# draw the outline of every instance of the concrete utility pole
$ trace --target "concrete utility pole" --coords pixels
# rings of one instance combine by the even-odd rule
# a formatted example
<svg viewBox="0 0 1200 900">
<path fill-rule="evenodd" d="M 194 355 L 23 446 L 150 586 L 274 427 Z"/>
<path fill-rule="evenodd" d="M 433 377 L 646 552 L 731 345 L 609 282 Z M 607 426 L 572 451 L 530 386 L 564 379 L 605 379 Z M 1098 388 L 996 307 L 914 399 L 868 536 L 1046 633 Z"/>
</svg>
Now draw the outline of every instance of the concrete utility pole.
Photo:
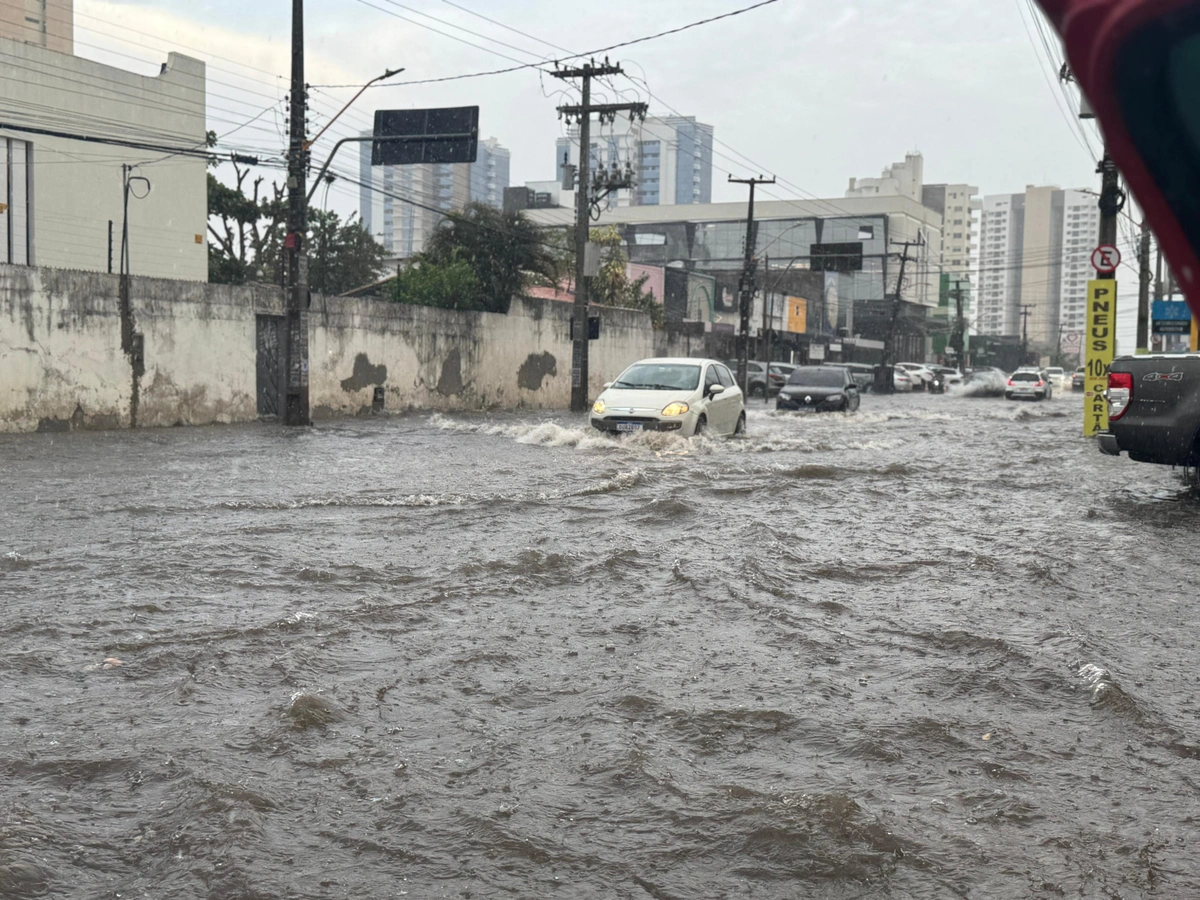
<svg viewBox="0 0 1200 900">
<path fill-rule="evenodd" d="M 1035 306 L 1030 304 L 1020 306 L 1022 321 L 1022 365 L 1028 365 L 1028 346 L 1027 323 L 1030 315 Z"/>
<path fill-rule="evenodd" d="M 771 330 L 769 326 L 768 311 L 769 286 L 766 281 L 769 276 L 769 256 L 764 256 L 764 283 L 762 317 L 761 344 L 760 351 L 762 355 L 761 358 L 767 366 L 767 387 L 769 390 L 770 376 L 771 348 Z"/>
<path fill-rule="evenodd" d="M 624 73 L 619 65 L 611 65 L 607 61 L 597 66 L 594 61 L 577 68 L 558 70 L 551 74 L 560 79 L 581 79 L 581 105 L 559 107 L 558 111 L 568 119 L 578 117 L 580 131 L 579 165 L 576 186 L 576 225 L 575 242 L 576 264 L 573 342 L 571 411 L 583 413 L 589 406 L 589 335 L 586 260 L 592 202 L 590 195 L 590 122 L 592 113 L 598 113 L 600 122 L 614 121 L 618 112 L 628 112 L 644 119 L 648 108 L 645 103 L 591 104 L 591 78 Z"/>
<path fill-rule="evenodd" d="M 754 272 L 756 264 L 754 253 L 756 246 L 756 228 L 754 220 L 754 203 L 755 189 L 758 184 L 773 184 L 777 181 L 774 176 L 769 179 L 762 178 L 738 179 L 730 175 L 728 182 L 749 185 L 749 196 L 743 272 L 739 283 L 740 303 L 740 324 L 737 341 L 738 362 L 736 375 L 738 384 L 744 395 L 748 396 L 747 379 L 749 339 L 749 323 L 754 285 Z"/>
<path fill-rule="evenodd" d="M 952 337 L 952 344 L 956 353 L 956 361 L 960 369 L 966 364 L 965 357 L 965 332 L 964 307 L 962 285 L 964 283 L 962 279 L 955 279 L 955 286 L 954 293 L 956 304 L 956 325 Z"/>
<path fill-rule="evenodd" d="M 878 393 L 894 393 L 895 385 L 892 371 L 894 364 L 894 348 L 896 327 L 902 302 L 902 291 L 906 265 L 909 260 L 909 249 L 914 246 L 919 247 L 923 246 L 923 234 L 919 232 L 917 241 L 891 242 L 904 246 L 897 283 L 881 366 L 876 369 L 874 391 Z"/>
<path fill-rule="evenodd" d="M 1096 171 L 1102 176 L 1101 192 L 1098 203 L 1101 214 L 1098 244 L 1117 246 L 1118 216 L 1125 204 L 1125 195 L 1119 186 L 1117 166 L 1105 149 L 1104 155 Z M 1096 277 L 1100 280 L 1116 280 L 1115 272 L 1109 273 L 1099 272 Z"/>
<path fill-rule="evenodd" d="M 308 285 L 306 237 L 307 231 L 307 204 L 305 183 L 308 156 L 305 139 L 306 135 L 307 88 L 304 78 L 303 0 L 292 0 L 292 71 L 290 105 L 290 133 L 288 155 L 288 193 L 287 232 L 285 240 L 286 294 L 285 298 L 287 338 L 285 356 L 286 390 L 283 421 L 287 426 L 310 425 L 308 330 Z"/>
<path fill-rule="evenodd" d="M 145 199 L 151 189 L 151 183 L 147 178 L 133 174 L 137 166 L 122 164 L 123 190 L 123 213 L 119 283 L 119 312 L 121 324 L 121 347 L 131 363 L 132 379 L 130 399 L 130 428 L 136 428 L 140 402 L 140 380 L 144 373 L 144 336 L 136 330 L 131 299 L 131 275 L 129 225 L 129 200 L 131 195 L 138 199 Z M 139 196 L 133 189 L 134 182 L 145 186 L 145 193 Z"/>
<path fill-rule="evenodd" d="M 1144 354 L 1149 352 L 1150 309 L 1150 284 L 1152 277 L 1150 267 L 1150 233 L 1143 217 L 1141 228 L 1139 251 L 1139 295 L 1137 321 L 1136 354 Z"/>
</svg>

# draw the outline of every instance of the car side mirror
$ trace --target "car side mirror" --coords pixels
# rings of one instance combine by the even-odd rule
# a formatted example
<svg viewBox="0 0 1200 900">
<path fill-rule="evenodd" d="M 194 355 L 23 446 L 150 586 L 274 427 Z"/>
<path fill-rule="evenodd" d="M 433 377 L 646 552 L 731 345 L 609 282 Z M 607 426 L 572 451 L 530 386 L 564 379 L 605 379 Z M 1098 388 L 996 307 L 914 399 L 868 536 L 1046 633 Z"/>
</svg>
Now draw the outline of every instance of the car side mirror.
<svg viewBox="0 0 1200 900">
<path fill-rule="evenodd" d="M 607 382 L 603 384 L 603 389 L 607 390 L 608 389 L 612 387 L 613 383 L 614 382 Z"/>
<path fill-rule="evenodd" d="M 725 387 L 720 384 L 714 384 L 709 387 L 708 392 L 709 396 L 714 396 L 721 393 L 725 391 Z"/>
</svg>

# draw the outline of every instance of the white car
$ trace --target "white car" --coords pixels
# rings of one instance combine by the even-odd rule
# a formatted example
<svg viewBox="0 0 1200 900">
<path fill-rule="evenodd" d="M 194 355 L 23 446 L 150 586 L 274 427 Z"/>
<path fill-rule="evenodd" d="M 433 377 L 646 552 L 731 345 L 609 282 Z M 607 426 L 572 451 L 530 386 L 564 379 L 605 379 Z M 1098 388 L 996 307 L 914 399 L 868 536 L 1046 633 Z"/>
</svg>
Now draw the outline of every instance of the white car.
<svg viewBox="0 0 1200 900">
<path fill-rule="evenodd" d="M 893 368 L 893 388 L 895 392 L 912 392 L 914 389 L 914 380 L 915 376 L 911 376 L 908 372 L 897 366 Z"/>
<path fill-rule="evenodd" d="M 896 363 L 896 367 L 902 369 L 908 373 L 916 390 L 926 390 L 934 378 L 934 374 L 926 365 L 909 362 Z"/>
<path fill-rule="evenodd" d="M 725 435 L 744 433 L 746 420 L 743 394 L 736 384 L 732 373 L 724 363 L 710 359 L 674 358 L 653 358 L 639 361 L 628 367 L 614 382 L 608 383 L 593 405 L 589 420 L 592 427 L 604 432 L 621 433 L 648 431 L 672 431 L 688 436 L 709 432 Z"/>
<path fill-rule="evenodd" d="M 1065 370 L 1061 367 L 1047 367 L 1045 372 L 1049 380 L 1054 387 L 1063 387 L 1067 379 Z"/>
</svg>

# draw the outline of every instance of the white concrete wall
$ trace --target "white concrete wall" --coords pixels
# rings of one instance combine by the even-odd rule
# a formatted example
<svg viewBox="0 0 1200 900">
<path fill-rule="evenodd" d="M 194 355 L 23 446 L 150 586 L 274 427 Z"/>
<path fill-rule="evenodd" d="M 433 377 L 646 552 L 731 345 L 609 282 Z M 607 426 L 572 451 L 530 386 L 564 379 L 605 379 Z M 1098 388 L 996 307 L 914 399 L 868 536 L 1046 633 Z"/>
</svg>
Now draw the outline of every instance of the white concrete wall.
<svg viewBox="0 0 1200 900">
<path fill-rule="evenodd" d="M 571 306 L 551 301 L 514 301 L 510 314 L 464 313 L 369 300 L 315 297 L 310 311 L 310 401 L 314 418 L 356 414 L 370 408 L 376 385 L 384 388 L 386 409 L 564 408 L 570 405 L 571 347 L 568 335 Z M 118 277 L 96 273 L 0 265 L 0 432 L 129 426 L 134 393 L 133 367 L 122 349 Z M 131 282 L 132 327 L 144 336 L 145 370 L 137 385 L 139 426 L 251 421 L 257 417 L 256 316 L 282 314 L 282 292 L 270 286 L 237 287 L 135 277 Z M 590 389 L 593 396 L 629 363 L 654 354 L 655 335 L 645 314 L 619 309 L 602 309 L 602 338 L 591 345 Z"/>
<path fill-rule="evenodd" d="M 6 74 L 0 81 L 0 122 L 13 127 L 0 130 L 0 136 L 29 141 L 33 146 L 33 178 L 34 264 L 61 268 L 107 271 L 110 219 L 113 223 L 113 269 L 118 272 L 123 202 L 122 164 L 139 165 L 136 174 L 149 179 L 152 189 L 144 199 L 131 199 L 129 209 L 131 270 L 134 274 L 207 282 L 207 212 L 205 159 L 174 156 L 158 151 L 86 142 L 21 130 L 26 127 L 85 136 L 131 140 L 156 146 L 205 148 L 205 66 L 200 62 L 172 52 L 159 76 L 144 76 L 12 39 L 0 38 L 0 62 Z"/>
</svg>

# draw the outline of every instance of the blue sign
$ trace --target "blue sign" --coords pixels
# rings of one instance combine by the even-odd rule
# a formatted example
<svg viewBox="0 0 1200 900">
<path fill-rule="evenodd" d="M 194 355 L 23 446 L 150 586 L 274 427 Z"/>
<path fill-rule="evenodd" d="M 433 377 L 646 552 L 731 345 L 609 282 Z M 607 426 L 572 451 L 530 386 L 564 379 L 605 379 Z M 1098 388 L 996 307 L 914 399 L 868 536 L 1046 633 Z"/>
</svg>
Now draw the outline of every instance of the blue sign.
<svg viewBox="0 0 1200 900">
<path fill-rule="evenodd" d="M 1154 301 L 1152 305 L 1152 321 L 1191 321 L 1191 312 L 1186 302 L 1178 301 Z"/>
</svg>

